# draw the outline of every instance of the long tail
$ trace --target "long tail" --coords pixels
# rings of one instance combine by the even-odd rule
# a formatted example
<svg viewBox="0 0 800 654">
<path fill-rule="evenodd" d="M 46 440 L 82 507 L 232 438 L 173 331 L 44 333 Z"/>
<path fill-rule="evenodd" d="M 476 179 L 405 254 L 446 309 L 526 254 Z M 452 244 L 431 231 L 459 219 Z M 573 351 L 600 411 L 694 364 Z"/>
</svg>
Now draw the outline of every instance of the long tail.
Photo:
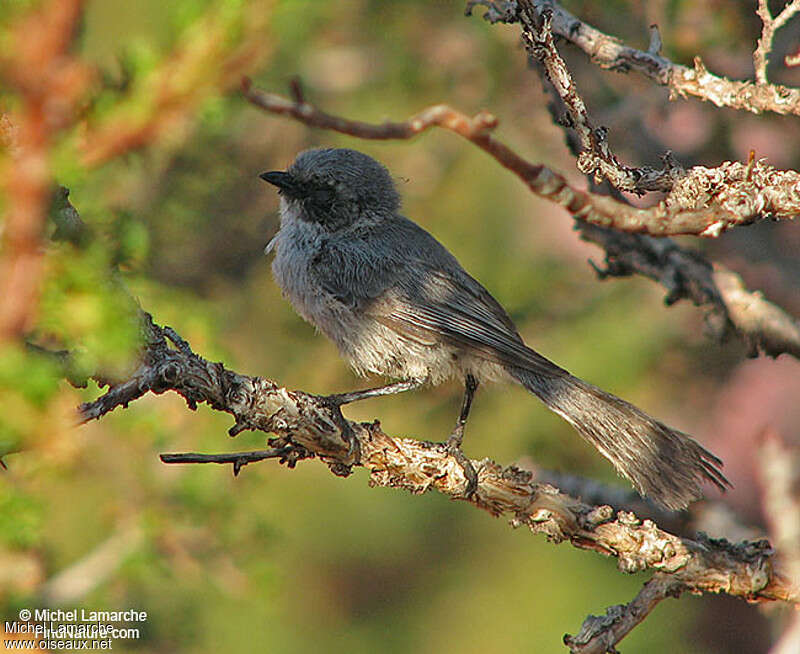
<svg viewBox="0 0 800 654">
<path fill-rule="evenodd" d="M 579 433 L 613 464 L 618 473 L 630 480 L 639 493 L 672 510 L 677 510 L 702 497 L 700 481 L 710 481 L 723 491 L 731 485 L 721 472 L 722 461 L 704 448 L 687 434 L 670 428 L 649 416 L 631 404 L 571 375 L 541 376 L 521 368 L 509 368 L 508 373 L 529 391 L 537 396 L 552 410 L 573 425 Z"/>
</svg>

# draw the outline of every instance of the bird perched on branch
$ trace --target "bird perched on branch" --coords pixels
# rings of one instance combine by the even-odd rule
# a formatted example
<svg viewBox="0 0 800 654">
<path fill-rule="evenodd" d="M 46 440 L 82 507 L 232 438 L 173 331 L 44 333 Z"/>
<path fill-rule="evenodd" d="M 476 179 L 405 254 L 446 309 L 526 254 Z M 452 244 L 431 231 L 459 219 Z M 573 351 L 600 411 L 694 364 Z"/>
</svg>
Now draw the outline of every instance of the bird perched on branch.
<svg viewBox="0 0 800 654">
<path fill-rule="evenodd" d="M 342 355 L 359 374 L 376 374 L 400 380 L 386 386 L 330 396 L 338 404 L 409 390 L 427 383 L 437 384 L 454 377 L 464 381 L 465 392 L 460 416 L 446 445 L 465 470 L 468 494 L 474 491 L 477 475 L 460 448 L 473 397 L 480 382 L 491 380 L 515 381 L 542 400 L 546 406 L 566 420 L 645 496 L 670 509 L 681 509 L 701 496 L 701 481 L 710 481 L 723 491 L 730 485 L 721 472 L 722 462 L 685 433 L 669 428 L 631 404 L 572 375 L 526 345 L 506 312 L 485 288 L 462 268 L 453 255 L 429 233 L 399 213 L 400 199 L 388 170 L 372 158 L 352 149 L 314 149 L 300 153 L 287 170 L 262 173 L 261 178 L 279 188 L 281 228 L 266 250 L 276 252 L 272 267 L 275 279 L 298 313 L 333 340 Z"/>
</svg>

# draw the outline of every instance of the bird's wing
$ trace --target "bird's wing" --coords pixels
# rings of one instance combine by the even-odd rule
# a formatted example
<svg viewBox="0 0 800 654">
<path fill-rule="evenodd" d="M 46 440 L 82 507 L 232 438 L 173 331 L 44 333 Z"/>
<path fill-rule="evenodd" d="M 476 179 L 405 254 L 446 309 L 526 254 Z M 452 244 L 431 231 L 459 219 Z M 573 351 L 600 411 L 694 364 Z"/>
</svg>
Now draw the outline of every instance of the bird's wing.
<svg viewBox="0 0 800 654">
<path fill-rule="evenodd" d="M 505 311 L 479 283 L 462 270 L 456 271 L 428 269 L 418 280 L 410 280 L 414 287 L 404 288 L 396 299 L 401 301 L 375 303 L 373 316 L 380 322 L 400 334 L 430 340 L 436 337 L 480 357 L 505 366 L 511 366 L 548 376 L 569 374 L 550 361 L 525 345 Z"/>
<path fill-rule="evenodd" d="M 317 256 L 310 268 L 323 289 L 350 308 L 371 317 L 404 337 L 429 345 L 444 341 L 487 360 L 548 376 L 569 374 L 524 344 L 509 316 L 483 286 L 464 271 L 452 255 L 429 234 L 409 221 L 414 229 L 409 239 L 401 241 L 404 245 L 389 256 L 366 256 L 371 249 L 357 246 L 324 249 Z"/>
</svg>

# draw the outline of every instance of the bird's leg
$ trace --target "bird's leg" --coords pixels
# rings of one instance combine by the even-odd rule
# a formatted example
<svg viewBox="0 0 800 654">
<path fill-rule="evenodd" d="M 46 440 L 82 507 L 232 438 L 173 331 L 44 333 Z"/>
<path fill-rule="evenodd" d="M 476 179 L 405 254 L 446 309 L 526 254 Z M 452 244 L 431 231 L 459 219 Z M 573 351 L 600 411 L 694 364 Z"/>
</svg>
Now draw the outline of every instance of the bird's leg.
<svg viewBox="0 0 800 654">
<path fill-rule="evenodd" d="M 424 380 L 416 379 L 409 379 L 379 387 L 354 391 L 345 393 L 328 395 L 325 399 L 338 406 L 373 397 L 395 394 L 415 389 L 424 384 Z"/>
<path fill-rule="evenodd" d="M 369 398 L 400 393 L 417 388 L 425 383 L 425 379 L 409 379 L 375 388 L 359 390 L 350 392 L 325 396 L 325 399 L 338 410 L 342 405 Z M 350 439 L 348 456 L 352 457 L 356 460 L 360 460 L 360 452 L 358 452 L 358 441 L 351 436 Z"/>
<path fill-rule="evenodd" d="M 478 381 L 473 375 L 468 373 L 465 378 L 465 391 L 461 411 L 456 425 L 446 443 L 448 451 L 456 460 L 462 469 L 467 480 L 467 484 L 464 493 L 465 498 L 471 497 L 477 489 L 478 480 L 476 472 L 470 461 L 461 450 L 465 426 L 469 415 L 474 395 L 478 387 Z"/>
</svg>

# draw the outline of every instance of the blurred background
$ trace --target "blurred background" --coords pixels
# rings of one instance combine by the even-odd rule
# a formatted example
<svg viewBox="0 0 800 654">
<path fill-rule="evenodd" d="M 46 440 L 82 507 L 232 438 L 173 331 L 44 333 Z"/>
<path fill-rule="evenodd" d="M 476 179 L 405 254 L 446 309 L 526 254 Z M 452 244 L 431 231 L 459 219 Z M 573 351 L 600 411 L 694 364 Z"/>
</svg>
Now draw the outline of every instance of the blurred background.
<svg viewBox="0 0 800 654">
<path fill-rule="evenodd" d="M 279 294 L 262 251 L 277 229 L 277 195 L 257 174 L 286 166 L 300 150 L 314 146 L 353 146 L 383 161 L 395 175 L 406 213 L 438 237 L 508 310 L 528 343 L 566 368 L 693 435 L 723 459 L 734 489 L 724 498 L 747 523 L 762 525 L 760 489 L 753 453 L 767 427 L 796 443 L 800 435 L 800 363 L 791 359 L 749 359 L 741 342 L 716 343 L 704 336 L 703 311 L 684 302 L 665 309 L 663 288 L 641 277 L 600 283 L 586 260 L 602 262 L 603 252 L 579 240 L 567 213 L 532 196 L 521 183 L 478 149 L 450 133 L 431 131 L 409 142 L 365 142 L 265 114 L 245 102 L 237 88 L 244 73 L 266 91 L 285 92 L 291 76 L 301 76 L 309 99 L 328 111 L 367 121 L 400 120 L 431 104 L 445 102 L 469 114 L 488 108 L 502 121 L 496 135 L 533 161 L 541 161 L 584 185 L 549 113 L 537 74 L 529 71 L 517 28 L 465 17 L 461 0 L 95 1 L 85 2 L 70 54 L 89 73 L 68 120 L 51 134 L 45 159 L 50 181 L 65 186 L 92 237 L 66 241 L 49 221 L 37 310 L 26 332 L 31 343 L 75 352 L 79 370 L 125 371 L 136 354 L 136 303 L 186 338 L 197 352 L 242 373 L 267 376 L 290 388 L 327 394 L 369 385 L 353 376 L 329 342 L 301 320 Z M 510 529 L 505 522 L 433 494 L 417 497 L 369 486 L 363 469 L 344 481 L 313 460 L 290 470 L 271 462 L 249 466 L 235 479 L 227 466 L 163 466 L 158 452 L 251 450 L 264 447 L 265 434 L 245 432 L 230 440 L 231 418 L 202 406 L 194 413 L 175 394 L 151 395 L 90 425 L 74 428 L 74 407 L 102 392 L 93 381 L 84 391 L 69 386 L 55 363 L 15 341 L 0 345 L 0 444 L 8 470 L 0 472 L 0 604 L 4 621 L 34 606 L 148 611 L 140 640 L 114 642 L 117 651 L 420 652 L 565 651 L 561 636 L 576 633 L 586 615 L 632 599 L 648 575 L 622 576 L 612 560 Z M 693 99 L 669 103 L 666 91 L 642 79 L 592 68 L 582 53 L 560 46 L 596 123 L 610 127 L 610 144 L 629 165 L 656 165 L 667 148 L 686 166 L 747 159 L 750 149 L 780 168 L 800 168 L 800 135 L 796 118 L 721 110 Z M 687 65 L 699 53 L 710 70 L 734 78 L 749 78 L 760 24 L 750 3 L 623 0 L 564 4 L 582 19 L 636 47 L 647 48 L 647 25 L 659 23 L 667 57 Z M 620 485 L 611 468 L 568 427 L 519 388 L 492 386 L 480 389 L 466 439 L 467 455 L 510 463 L 519 460 Z M 785 615 L 776 607 L 761 609 L 725 596 L 666 600 L 623 644 L 627 652 L 766 652 Z M 795 315 L 800 314 L 800 232 L 795 224 L 764 224 L 735 230 L 715 241 L 684 241 L 742 274 L 747 283 Z M 387 433 L 440 441 L 450 432 L 463 390 L 454 384 L 346 407 L 349 419 L 380 419 Z M 24 43 L 58 3 L 18 0 L 0 4 L 0 112 L 24 116 Z M 777 35 L 770 80 L 797 86 L 800 76 L 779 63 L 797 44 L 797 21 Z M 3 171 L 13 165 L 14 131 L 4 134 Z M 13 187 L 5 183 L 0 207 L 12 206 Z"/>
</svg>

